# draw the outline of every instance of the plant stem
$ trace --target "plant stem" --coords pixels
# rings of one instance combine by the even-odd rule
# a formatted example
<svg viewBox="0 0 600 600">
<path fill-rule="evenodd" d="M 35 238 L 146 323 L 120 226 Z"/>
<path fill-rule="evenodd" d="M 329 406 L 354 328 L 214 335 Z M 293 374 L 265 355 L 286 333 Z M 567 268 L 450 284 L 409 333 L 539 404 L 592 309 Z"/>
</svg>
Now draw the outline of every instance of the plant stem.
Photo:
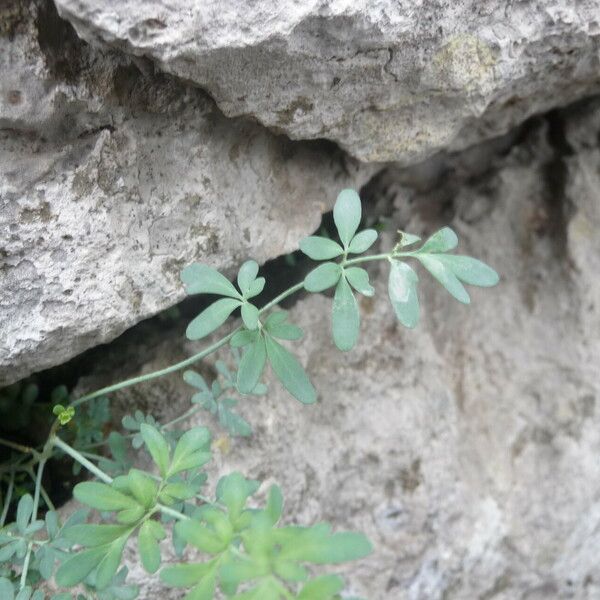
<svg viewBox="0 0 600 600">
<path fill-rule="evenodd" d="M 170 508 L 159 503 L 157 503 L 156 506 L 163 514 L 169 515 L 180 520 L 188 520 L 189 518 L 188 516 L 176 510 Z"/>
<path fill-rule="evenodd" d="M 4 526 L 7 516 L 10 504 L 12 497 L 14 486 L 14 481 L 15 475 L 14 470 L 11 470 L 9 482 L 5 499 L 5 505 L 4 503 L 2 514 L 0 518 L 0 527 Z"/>
<path fill-rule="evenodd" d="M 7 440 L 3 438 L 0 438 L 0 444 L 23 453 L 29 454 L 30 453 L 34 453 L 35 451 L 33 448 Z"/>
<path fill-rule="evenodd" d="M 107 474 L 93 464 L 76 450 L 64 442 L 58 437 L 54 436 L 51 441 L 53 445 L 60 449 L 78 462 L 102 481 L 108 484 L 112 483 L 113 479 Z"/>
</svg>

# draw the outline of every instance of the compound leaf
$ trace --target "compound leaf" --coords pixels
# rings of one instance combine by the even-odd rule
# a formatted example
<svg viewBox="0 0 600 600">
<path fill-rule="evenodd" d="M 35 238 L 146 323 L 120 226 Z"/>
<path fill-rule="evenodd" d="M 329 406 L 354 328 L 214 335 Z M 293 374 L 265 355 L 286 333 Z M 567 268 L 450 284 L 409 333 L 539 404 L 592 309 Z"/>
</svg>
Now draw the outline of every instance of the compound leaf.
<svg viewBox="0 0 600 600">
<path fill-rule="evenodd" d="M 343 254 L 343 249 L 338 243 L 331 239 L 318 236 L 309 236 L 300 241 L 300 248 L 302 252 L 314 260 L 328 260 L 339 256 Z"/>
<path fill-rule="evenodd" d="M 360 323 L 360 317 L 358 305 L 353 293 L 345 277 L 342 277 L 337 284 L 333 302 L 332 325 L 333 337 L 335 345 L 342 351 L 347 351 L 353 348 L 358 338 Z"/>
<path fill-rule="evenodd" d="M 223 324 L 234 310 L 243 303 L 239 300 L 228 298 L 222 298 L 209 306 L 190 322 L 187 328 L 186 333 L 187 338 L 191 340 L 197 340 L 202 338 L 211 333 Z"/>
<path fill-rule="evenodd" d="M 182 270 L 181 275 L 182 282 L 185 284 L 187 294 L 196 294 L 200 293 L 221 295 L 236 298 L 241 298 L 240 294 L 235 288 L 233 284 L 217 270 L 204 264 L 195 263 L 188 266 Z"/>
<path fill-rule="evenodd" d="M 401 324 L 409 328 L 413 328 L 418 324 L 420 313 L 419 302 L 417 292 L 417 287 L 418 277 L 414 270 L 406 263 L 398 261 L 392 261 L 388 282 L 388 294 L 396 315 Z"/>
<path fill-rule="evenodd" d="M 333 286 L 337 283 L 340 277 L 342 270 L 339 264 L 331 262 L 326 262 L 313 269 L 306 277 L 304 281 L 304 286 L 307 291 L 312 292 L 320 292 Z"/>
<path fill-rule="evenodd" d="M 280 344 L 273 339 L 270 335 L 266 335 L 265 341 L 268 359 L 275 373 L 283 385 L 296 399 L 305 404 L 315 403 L 316 399 L 316 391 L 303 368 L 296 358 Z"/>
</svg>

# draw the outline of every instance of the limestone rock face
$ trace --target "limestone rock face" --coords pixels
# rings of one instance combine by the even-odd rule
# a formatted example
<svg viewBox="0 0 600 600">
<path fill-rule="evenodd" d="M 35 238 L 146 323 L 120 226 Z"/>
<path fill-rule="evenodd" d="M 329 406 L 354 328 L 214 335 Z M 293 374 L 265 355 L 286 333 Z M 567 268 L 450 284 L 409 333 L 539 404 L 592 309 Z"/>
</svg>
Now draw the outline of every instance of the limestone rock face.
<svg viewBox="0 0 600 600">
<path fill-rule="evenodd" d="M 272 380 L 268 397 L 242 401 L 241 410 L 257 431 L 251 440 L 222 439 L 217 423 L 202 415 L 198 421 L 213 428 L 217 441 L 209 480 L 234 470 L 283 487 L 288 518 L 304 524 L 327 519 L 338 529 L 364 530 L 375 544 L 374 555 L 345 569 L 349 593 L 374 600 L 554 599 L 592 600 L 600 596 L 596 562 L 600 547 L 600 380 L 597 363 L 600 352 L 600 288 L 598 277 L 600 210 L 600 103 L 531 123 L 516 144 L 511 140 L 425 168 L 387 171 L 373 182 L 368 193 L 375 215 L 387 212 L 391 221 L 381 247 L 390 248 L 396 227 L 426 234 L 449 222 L 460 235 L 459 252 L 480 257 L 498 270 L 502 282 L 492 290 L 471 289 L 472 305 L 461 306 L 420 269 L 423 321 L 414 332 L 400 327 L 386 298 L 387 264 L 371 269 L 376 297 L 361 300 L 362 319 L 360 344 L 346 355 L 334 349 L 329 335 L 331 300 L 317 294 L 300 300 L 290 311 L 290 319 L 306 331 L 305 339 L 293 344 L 319 392 L 319 403 L 309 407 L 298 404 Z M 192 391 L 178 375 L 115 394 L 114 405 L 130 411 L 133 405 L 168 420 L 188 408 Z M 140 358 L 142 372 L 158 369 L 198 350 L 196 345 L 163 336 L 160 345 L 146 339 L 126 353 Z M 130 555 L 132 578 L 142 584 L 142 598 L 167 597 L 142 571 L 133 549 Z M 136 373 L 104 365 L 105 375 L 83 383 L 82 392 Z"/>
<path fill-rule="evenodd" d="M 293 138 L 324 138 L 332 140 L 363 161 L 399 161 L 408 165 L 443 149 L 458 149 L 505 132 L 529 116 L 565 104 L 600 90 L 599 48 L 600 32 L 600 0 L 543 0 L 500 2 L 496 0 L 264 0 L 249 2 L 234 0 L 137 0 L 55 0 L 60 14 L 71 21 L 82 38 L 122 49 L 129 54 L 152 58 L 159 68 L 193 82 L 207 90 L 227 116 L 251 115 L 262 123 Z"/>
<path fill-rule="evenodd" d="M 138 60 L 138 66 L 122 56 L 87 48 L 47 2 L 29 5 L 19 2 L 0 7 L 0 20 L 6 29 L 0 32 L 0 342 L 0 387 L 36 371 L 65 361 L 88 348 L 110 340 L 135 323 L 177 303 L 185 296 L 178 277 L 181 267 L 197 259 L 230 272 L 250 256 L 261 262 L 295 249 L 300 238 L 314 230 L 342 187 L 362 185 L 374 169 L 358 165 L 330 144 L 319 142 L 294 143 L 246 121 L 226 119 L 204 93 L 163 75 L 153 76 L 151 68 Z"/>
</svg>

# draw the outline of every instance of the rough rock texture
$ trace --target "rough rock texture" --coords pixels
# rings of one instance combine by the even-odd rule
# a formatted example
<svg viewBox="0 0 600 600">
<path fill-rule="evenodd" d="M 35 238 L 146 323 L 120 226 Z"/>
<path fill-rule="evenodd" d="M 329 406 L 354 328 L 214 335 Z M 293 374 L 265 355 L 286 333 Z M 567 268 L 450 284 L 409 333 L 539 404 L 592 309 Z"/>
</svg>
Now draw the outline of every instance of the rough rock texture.
<svg viewBox="0 0 600 600">
<path fill-rule="evenodd" d="M 91 50 L 78 39 L 49 3 L 29 4 L 18 2 L 0 6 L 0 217 L 0 386 L 49 366 L 59 364 L 90 347 L 111 340 L 133 324 L 182 300 L 184 293 L 178 277 L 181 266 L 198 259 L 228 271 L 250 256 L 261 262 L 296 248 L 299 239 L 314 230 L 342 187 L 364 184 L 374 169 L 356 164 L 333 146 L 322 142 L 295 143 L 244 120 L 227 120 L 204 93 L 162 75 L 153 76 L 151 66 L 110 53 Z"/>
<path fill-rule="evenodd" d="M 152 57 L 161 69 L 192 81 L 207 90 L 228 116 L 253 115 L 264 124 L 297 138 L 328 138 L 366 162 L 396 160 L 409 164 L 447 148 L 457 149 L 506 131 L 529 115 L 568 103 L 600 89 L 599 58 L 600 0 L 535 0 L 527 1 L 469 0 L 263 0 L 248 3 L 237 0 L 133 0 L 124 3 L 111 0 L 56 0 L 60 13 L 74 24 L 79 34 L 89 41 L 105 43 L 139 56 Z"/>
<path fill-rule="evenodd" d="M 375 299 L 362 299 L 362 335 L 358 348 L 344 355 L 334 349 L 329 336 L 330 301 L 317 294 L 300 300 L 291 311 L 291 319 L 306 329 L 306 339 L 294 345 L 321 395 L 313 407 L 300 406 L 274 383 L 266 400 L 246 400 L 244 410 L 257 435 L 249 441 L 217 439 L 211 480 L 236 468 L 255 478 L 281 483 L 287 499 L 288 514 L 304 524 L 326 518 L 338 528 L 365 530 L 377 547 L 373 556 L 345 569 L 350 591 L 373 600 L 591 600 L 600 597 L 597 557 L 600 550 L 600 376 L 596 362 L 600 353 L 600 287 L 598 281 L 600 209 L 600 102 L 532 122 L 514 138 L 418 169 L 386 171 L 368 189 L 373 214 L 388 214 L 391 222 L 381 244 L 391 246 L 395 227 L 426 233 L 449 221 L 460 234 L 459 251 L 483 258 L 501 272 L 501 284 L 493 290 L 473 290 L 471 307 L 459 305 L 423 272 L 421 279 L 422 323 L 416 331 L 405 330 L 396 322 L 386 296 L 387 267 L 384 263 L 371 272 L 377 291 Z M 188 407 L 190 391 L 178 376 L 115 394 L 115 403 L 127 411 L 133 404 L 168 419 Z M 198 346 L 163 336 L 159 345 L 152 339 L 125 349 L 125 355 L 143 363 L 141 371 L 151 371 L 192 353 Z M 112 356 L 120 366 L 100 365 L 104 373 L 82 383 L 82 391 L 128 375 L 117 353 Z M 144 600 L 158 597 L 160 587 L 143 573 L 131 551 L 132 578 L 142 583 Z M 204 416 L 200 422 L 219 428 Z"/>
</svg>

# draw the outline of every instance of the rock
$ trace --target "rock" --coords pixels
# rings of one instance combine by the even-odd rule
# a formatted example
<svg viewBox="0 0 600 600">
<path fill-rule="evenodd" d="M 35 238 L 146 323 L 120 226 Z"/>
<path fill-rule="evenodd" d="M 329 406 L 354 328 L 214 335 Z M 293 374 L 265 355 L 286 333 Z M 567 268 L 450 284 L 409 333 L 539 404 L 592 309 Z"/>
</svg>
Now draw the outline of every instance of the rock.
<svg viewBox="0 0 600 600">
<path fill-rule="evenodd" d="M 6 30 L 0 32 L 0 367 L 0 386 L 45 368 L 62 363 L 86 349 L 111 340 L 137 322 L 179 302 L 185 296 L 178 275 L 181 267 L 197 259 L 231 273 L 248 256 L 262 262 L 297 248 L 298 240 L 314 230 L 342 187 L 359 186 L 369 178 L 374 168 L 359 165 L 327 142 L 295 143 L 244 120 L 227 120 L 204 93 L 163 75 L 153 75 L 142 61 L 133 62 L 117 54 L 87 48 L 47 2 L 28 5 L 16 1 L 0 8 L 0 18 Z"/>
<path fill-rule="evenodd" d="M 196 421 L 215 429 L 214 460 L 210 468 L 210 482 L 235 469 L 284 489 L 287 519 L 304 524 L 327 519 L 336 528 L 367 532 L 376 547 L 373 556 L 343 569 L 351 594 L 375 600 L 461 600 L 466 598 L 593 599 L 600 596 L 596 558 L 600 549 L 600 412 L 599 339 L 600 297 L 597 230 L 600 225 L 599 147 L 600 101 L 529 123 L 509 152 L 502 144 L 445 160 L 445 167 L 410 169 L 385 171 L 369 187 L 369 197 L 391 218 L 381 246 L 391 248 L 397 227 L 424 234 L 450 222 L 460 235 L 459 252 L 481 257 L 501 273 L 501 285 L 491 290 L 472 290 L 472 306 L 461 306 L 421 270 L 422 323 L 414 332 L 402 328 L 395 319 L 386 294 L 387 266 L 384 262 L 370 271 L 376 298 L 361 300 L 362 320 L 360 344 L 346 355 L 335 350 L 330 339 L 330 300 L 318 294 L 302 298 L 290 309 L 290 318 L 306 331 L 305 339 L 293 345 L 319 392 L 319 403 L 309 407 L 298 404 L 269 377 L 270 395 L 241 402 L 241 410 L 256 430 L 250 441 L 223 437 L 216 423 L 203 415 Z M 116 393 L 114 403 L 124 411 L 139 406 L 162 418 L 171 418 L 187 409 L 191 392 L 178 375 Z M 160 344 L 148 337 L 126 350 L 124 357 L 143 357 L 142 373 L 157 369 L 197 351 L 198 345 L 160 334 Z M 101 376 L 81 382 L 81 392 L 136 373 L 116 353 L 108 353 L 119 369 L 99 360 Z M 133 549 L 129 555 L 132 579 L 142 585 L 141 599 L 179 597 L 180 592 L 167 594 L 143 573 Z M 166 561 L 175 560 L 165 545 Z"/>
<path fill-rule="evenodd" d="M 325 138 L 334 141 L 362 161 L 397 161 L 409 165 L 444 149 L 456 150 L 508 131 L 529 116 L 600 91 L 600 74 L 597 67 L 600 33 L 600 0 L 507 2 L 495 0 L 392 0 L 349 2 L 338 0 L 261 0 L 250 4 L 233 0 L 168 0 L 116 2 L 109 0 L 55 0 L 61 15 L 70 20 L 84 39 L 118 48 L 139 57 L 151 57 L 159 68 L 193 82 L 209 92 L 227 116 L 251 115 L 267 126 L 297 139 Z"/>
</svg>

